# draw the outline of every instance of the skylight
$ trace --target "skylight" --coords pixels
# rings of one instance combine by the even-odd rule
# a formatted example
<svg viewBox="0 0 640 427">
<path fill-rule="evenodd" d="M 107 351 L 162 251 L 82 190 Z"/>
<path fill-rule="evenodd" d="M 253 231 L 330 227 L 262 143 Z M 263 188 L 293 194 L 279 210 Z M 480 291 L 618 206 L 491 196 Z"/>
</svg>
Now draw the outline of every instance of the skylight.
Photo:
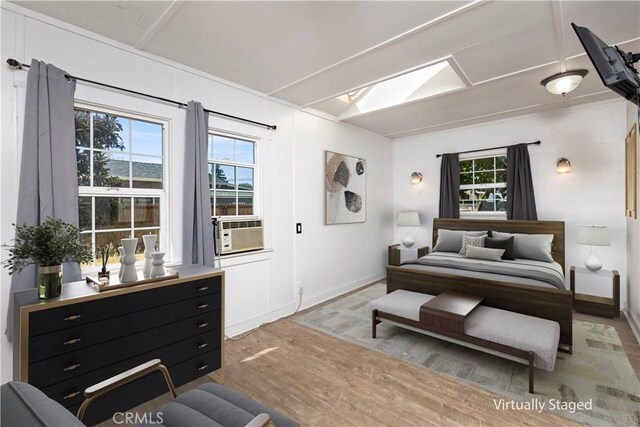
<svg viewBox="0 0 640 427">
<path fill-rule="evenodd" d="M 345 118 L 378 110 L 392 107 L 413 101 L 426 98 L 467 87 L 449 61 L 445 60 L 401 75 L 358 90 L 337 97 L 342 101 L 351 105 L 340 117 Z"/>
</svg>

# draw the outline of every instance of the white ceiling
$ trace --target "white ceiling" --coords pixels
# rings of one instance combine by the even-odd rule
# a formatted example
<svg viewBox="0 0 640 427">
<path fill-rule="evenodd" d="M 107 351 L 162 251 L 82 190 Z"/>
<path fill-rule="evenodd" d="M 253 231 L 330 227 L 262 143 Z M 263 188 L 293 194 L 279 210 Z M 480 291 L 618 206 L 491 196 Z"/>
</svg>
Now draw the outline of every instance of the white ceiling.
<svg viewBox="0 0 640 427">
<path fill-rule="evenodd" d="M 470 82 L 470 87 L 459 91 L 345 119 L 349 123 L 394 138 L 527 113 L 615 97 L 614 93 L 606 91 L 583 51 L 571 27 L 571 22 L 588 27 L 608 44 L 619 44 L 627 51 L 640 52 L 640 1 L 545 1 L 419 2 L 309 1 L 287 2 L 119 1 L 14 1 L 19 5 L 87 29 L 143 50 L 190 66 L 306 108 L 313 108 L 339 117 L 348 105 L 334 99 L 339 95 L 422 65 L 450 57 Z M 564 98 L 550 94 L 538 83 L 544 78 L 560 71 L 564 63 L 568 69 L 587 68 L 590 72 L 579 88 Z"/>
</svg>

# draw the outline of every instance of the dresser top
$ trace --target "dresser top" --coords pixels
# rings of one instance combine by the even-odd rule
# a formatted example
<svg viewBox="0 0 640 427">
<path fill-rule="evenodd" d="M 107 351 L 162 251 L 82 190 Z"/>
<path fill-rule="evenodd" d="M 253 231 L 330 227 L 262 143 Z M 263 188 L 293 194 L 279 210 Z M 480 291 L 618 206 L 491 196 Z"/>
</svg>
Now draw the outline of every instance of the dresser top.
<svg viewBox="0 0 640 427">
<path fill-rule="evenodd" d="M 96 285 L 82 281 L 63 283 L 61 295 L 58 297 L 45 300 L 38 299 L 38 295 L 37 288 L 16 292 L 14 295 L 16 308 L 23 308 L 28 307 L 29 311 L 45 309 L 81 302 L 129 293 L 147 290 L 194 280 L 201 279 L 223 275 L 224 271 L 220 269 L 216 269 L 200 265 L 183 265 L 169 267 L 170 269 L 179 273 L 179 277 L 165 280 L 137 285 L 99 292 Z"/>
</svg>

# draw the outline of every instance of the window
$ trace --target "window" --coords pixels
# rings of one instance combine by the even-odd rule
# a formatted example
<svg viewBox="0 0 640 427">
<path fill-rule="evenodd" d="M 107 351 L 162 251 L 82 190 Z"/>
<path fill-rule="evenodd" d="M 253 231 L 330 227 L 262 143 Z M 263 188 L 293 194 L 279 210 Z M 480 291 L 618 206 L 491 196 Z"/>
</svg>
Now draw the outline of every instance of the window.
<svg viewBox="0 0 640 427">
<path fill-rule="evenodd" d="M 503 155 L 462 160 L 460 160 L 460 213 L 485 212 L 506 212 L 506 207 L 507 192 L 506 185 L 506 178 L 507 158 Z"/>
<path fill-rule="evenodd" d="M 137 259 L 142 259 L 144 249 L 142 234 L 158 234 L 162 243 L 162 210 L 165 198 L 164 151 L 167 123 L 149 118 L 79 107 L 75 109 L 75 131 L 79 192 L 79 222 L 82 241 L 96 247 L 110 242 L 120 246 L 120 239 L 128 237 L 138 237 Z M 109 262 L 118 262 L 114 256 Z"/>
<path fill-rule="evenodd" d="M 225 217 L 242 216 L 251 216 L 256 215 L 255 200 L 256 155 L 256 141 L 244 139 L 229 135 L 217 134 L 210 134 L 208 148 L 211 203 L 212 215 Z"/>
</svg>

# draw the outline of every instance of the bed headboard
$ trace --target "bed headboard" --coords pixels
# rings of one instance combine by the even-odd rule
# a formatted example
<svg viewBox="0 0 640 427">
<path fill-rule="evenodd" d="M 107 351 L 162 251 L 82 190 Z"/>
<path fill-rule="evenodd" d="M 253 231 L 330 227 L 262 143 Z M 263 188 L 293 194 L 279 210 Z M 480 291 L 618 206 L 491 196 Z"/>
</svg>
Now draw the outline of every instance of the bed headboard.
<svg viewBox="0 0 640 427">
<path fill-rule="evenodd" d="M 552 255 L 553 259 L 561 265 L 565 271 L 565 225 L 564 221 L 532 221 L 510 220 L 486 220 L 464 219 L 434 218 L 433 223 L 433 231 L 432 248 L 435 246 L 439 229 L 478 231 L 485 230 L 491 231 L 492 230 L 511 233 L 536 234 L 553 234 Z"/>
</svg>

